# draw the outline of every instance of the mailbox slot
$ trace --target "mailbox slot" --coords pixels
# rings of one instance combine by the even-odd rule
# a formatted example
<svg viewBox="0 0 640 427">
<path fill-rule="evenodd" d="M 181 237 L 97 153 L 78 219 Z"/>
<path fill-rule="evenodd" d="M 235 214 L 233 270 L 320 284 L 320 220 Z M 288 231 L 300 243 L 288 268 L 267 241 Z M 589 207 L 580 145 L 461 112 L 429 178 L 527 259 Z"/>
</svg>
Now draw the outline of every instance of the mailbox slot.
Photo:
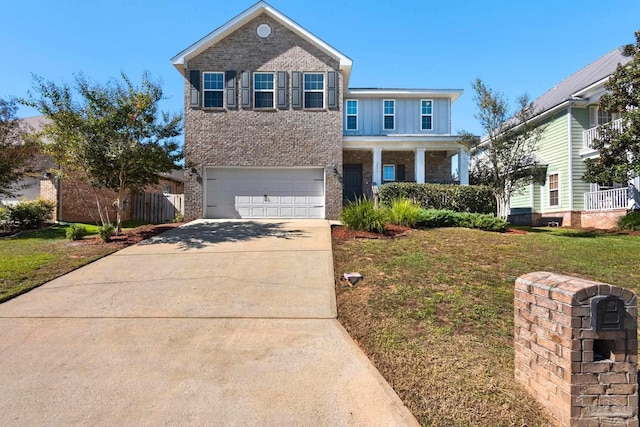
<svg viewBox="0 0 640 427">
<path fill-rule="evenodd" d="M 600 297 L 596 297 L 591 300 L 591 321 L 592 327 L 595 332 L 606 331 L 620 331 L 624 330 L 624 323 L 626 311 L 624 301 L 619 298 L 611 296 L 604 296 Z"/>
</svg>

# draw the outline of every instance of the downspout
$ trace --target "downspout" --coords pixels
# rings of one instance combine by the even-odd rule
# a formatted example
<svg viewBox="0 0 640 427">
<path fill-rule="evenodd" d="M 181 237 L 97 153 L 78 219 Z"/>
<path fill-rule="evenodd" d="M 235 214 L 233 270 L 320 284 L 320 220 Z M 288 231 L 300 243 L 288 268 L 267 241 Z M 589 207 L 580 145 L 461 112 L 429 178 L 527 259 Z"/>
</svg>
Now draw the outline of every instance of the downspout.
<svg viewBox="0 0 640 427">
<path fill-rule="evenodd" d="M 568 123 L 567 127 L 568 137 L 568 174 L 569 182 L 568 180 L 569 188 L 569 211 L 572 212 L 574 207 L 573 198 L 573 157 L 572 134 L 572 108 L 570 104 L 567 111 L 567 117 Z"/>
</svg>

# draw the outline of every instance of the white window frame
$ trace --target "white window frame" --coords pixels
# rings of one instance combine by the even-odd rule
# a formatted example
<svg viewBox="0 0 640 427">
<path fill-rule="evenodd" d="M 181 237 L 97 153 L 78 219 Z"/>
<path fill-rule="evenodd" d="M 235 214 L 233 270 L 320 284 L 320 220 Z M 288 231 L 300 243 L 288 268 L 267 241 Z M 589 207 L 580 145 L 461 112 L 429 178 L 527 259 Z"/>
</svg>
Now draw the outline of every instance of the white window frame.
<svg viewBox="0 0 640 427">
<path fill-rule="evenodd" d="M 383 164 L 382 175 L 382 179 L 383 183 L 386 182 L 395 182 L 396 180 L 396 175 L 397 171 L 396 166 L 395 164 Z M 392 167 L 393 169 L 393 179 L 390 180 L 386 179 L 385 178 L 384 171 L 386 167 Z"/>
<path fill-rule="evenodd" d="M 346 112 L 345 129 L 348 131 L 357 131 L 358 129 L 358 110 L 359 106 L 358 104 L 358 100 L 354 99 L 347 99 L 345 102 L 345 114 Z M 350 114 L 348 108 L 349 102 L 354 102 L 356 110 L 355 114 Z M 349 128 L 349 117 L 355 117 L 355 128 Z"/>
<path fill-rule="evenodd" d="M 382 104 L 382 126 L 383 130 L 395 130 L 396 126 L 395 127 L 396 120 L 395 122 L 396 100 L 394 99 L 383 99 Z M 393 113 L 391 114 L 386 114 L 385 109 L 385 103 L 387 102 L 392 102 L 393 104 Z M 391 128 L 387 128 L 386 125 L 385 118 L 389 116 L 394 118 L 393 119 L 393 127 Z"/>
<path fill-rule="evenodd" d="M 224 101 L 225 95 L 224 97 L 225 85 L 225 73 L 218 71 L 203 71 L 202 74 L 202 104 L 203 108 L 221 109 L 224 108 Z M 205 74 L 218 74 L 222 75 L 222 89 L 205 89 Z M 222 106 L 206 106 L 205 103 L 206 96 L 206 92 L 221 92 L 222 96 Z"/>
<path fill-rule="evenodd" d="M 276 77 L 274 72 L 263 71 L 253 72 L 253 102 L 254 108 L 259 109 L 274 109 L 276 100 Z M 264 75 L 271 75 L 272 79 L 273 89 L 260 89 L 256 88 L 256 78 L 255 78 L 257 74 Z M 256 96 L 257 93 L 268 93 L 272 93 L 272 105 L 267 107 L 257 107 Z"/>
<path fill-rule="evenodd" d="M 420 126 L 421 130 L 433 130 L 433 113 L 434 103 L 432 99 L 424 99 L 420 100 Z M 423 102 L 430 102 L 431 104 L 431 112 L 432 113 L 428 114 L 423 113 Z M 423 125 L 423 118 L 426 117 L 431 117 L 431 127 L 429 128 L 424 128 Z"/>
<path fill-rule="evenodd" d="M 172 193 L 171 192 L 171 184 L 164 183 L 163 186 L 163 193 L 168 194 Z"/>
<path fill-rule="evenodd" d="M 561 207 L 562 204 L 561 199 L 561 176 L 559 172 L 552 172 L 547 174 L 547 206 L 550 208 L 554 208 Z M 558 195 L 558 202 L 555 206 L 551 204 L 551 191 L 556 191 Z M 555 175 L 558 177 L 557 182 L 557 190 L 551 190 L 551 182 L 550 178 Z"/>
<path fill-rule="evenodd" d="M 303 98 L 302 102 L 303 104 L 303 108 L 309 110 L 321 110 L 325 108 L 325 98 L 326 78 L 325 73 L 321 72 L 304 72 L 302 81 L 303 91 Z M 323 86 L 321 90 L 316 89 L 312 89 L 308 90 L 306 88 L 305 75 L 322 75 L 322 86 Z M 306 102 L 306 93 L 322 93 L 322 107 L 307 107 Z"/>
</svg>

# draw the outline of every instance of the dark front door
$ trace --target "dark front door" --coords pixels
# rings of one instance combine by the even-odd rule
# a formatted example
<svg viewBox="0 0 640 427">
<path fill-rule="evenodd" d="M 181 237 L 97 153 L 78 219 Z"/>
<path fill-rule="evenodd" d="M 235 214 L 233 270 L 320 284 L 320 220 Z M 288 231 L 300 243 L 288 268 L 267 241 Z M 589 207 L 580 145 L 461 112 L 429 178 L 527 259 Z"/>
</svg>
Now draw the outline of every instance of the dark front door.
<svg viewBox="0 0 640 427">
<path fill-rule="evenodd" d="M 362 189 L 362 164 L 343 164 L 343 196 L 344 200 L 354 201 L 357 198 L 361 198 L 363 194 Z"/>
</svg>

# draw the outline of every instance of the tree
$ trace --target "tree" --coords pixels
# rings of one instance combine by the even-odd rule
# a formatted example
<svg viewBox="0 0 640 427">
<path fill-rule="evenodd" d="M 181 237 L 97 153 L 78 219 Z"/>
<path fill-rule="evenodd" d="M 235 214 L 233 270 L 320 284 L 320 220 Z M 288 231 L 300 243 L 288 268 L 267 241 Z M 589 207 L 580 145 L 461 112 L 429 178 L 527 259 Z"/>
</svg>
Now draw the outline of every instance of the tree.
<svg viewBox="0 0 640 427">
<path fill-rule="evenodd" d="M 623 129 L 615 128 L 611 122 L 601 127 L 599 138 L 593 141 L 593 148 L 599 150 L 599 158 L 586 160 L 586 170 L 583 180 L 600 184 L 615 183 L 624 183 L 640 175 L 640 31 L 636 31 L 636 44 L 625 45 L 622 55 L 633 58 L 625 65 L 618 64 L 617 68 L 605 85 L 607 92 L 600 99 L 600 107 L 608 112 L 620 114 Z"/>
<path fill-rule="evenodd" d="M 81 74 L 76 76 L 74 85 L 58 85 L 52 82 L 47 82 L 38 77 L 34 77 L 34 89 L 39 97 L 30 94 L 30 98 L 23 102 L 37 109 L 52 121 L 44 128 L 43 135 L 51 142 L 46 145 L 47 151 L 65 172 L 80 171 L 85 173 L 93 187 L 110 189 L 116 192 L 117 231 L 121 230 L 123 204 L 127 191 L 140 191 L 146 186 L 158 183 L 159 174 L 177 168 L 176 162 L 183 157 L 175 138 L 182 133 L 182 116 L 159 112 L 158 103 L 164 98 L 160 84 L 152 81 L 145 71 L 140 87 L 135 86 L 125 74 L 121 73 L 121 81 L 112 80 L 104 85 L 91 82 Z"/>
<path fill-rule="evenodd" d="M 14 99 L 6 100 L 0 98 L 0 194 L 9 197 L 17 197 L 19 190 L 26 188 L 26 185 L 18 183 L 28 171 L 28 163 L 37 150 L 37 146 L 34 141 L 29 136 L 29 128 L 16 118 L 17 105 Z"/>
<path fill-rule="evenodd" d="M 497 216 L 506 220 L 510 210 L 511 195 L 522 185 L 541 173 L 540 164 L 534 153 L 545 129 L 530 120 L 537 114 L 534 106 L 525 94 L 517 99 L 517 112 L 510 114 L 508 103 L 504 95 L 487 87 L 479 78 L 471 85 L 476 92 L 475 101 L 479 111 L 476 115 L 486 136 L 482 139 L 467 132 L 462 132 L 459 142 L 468 148 L 472 157 L 470 174 L 476 182 L 491 187 L 497 202 Z"/>
</svg>

